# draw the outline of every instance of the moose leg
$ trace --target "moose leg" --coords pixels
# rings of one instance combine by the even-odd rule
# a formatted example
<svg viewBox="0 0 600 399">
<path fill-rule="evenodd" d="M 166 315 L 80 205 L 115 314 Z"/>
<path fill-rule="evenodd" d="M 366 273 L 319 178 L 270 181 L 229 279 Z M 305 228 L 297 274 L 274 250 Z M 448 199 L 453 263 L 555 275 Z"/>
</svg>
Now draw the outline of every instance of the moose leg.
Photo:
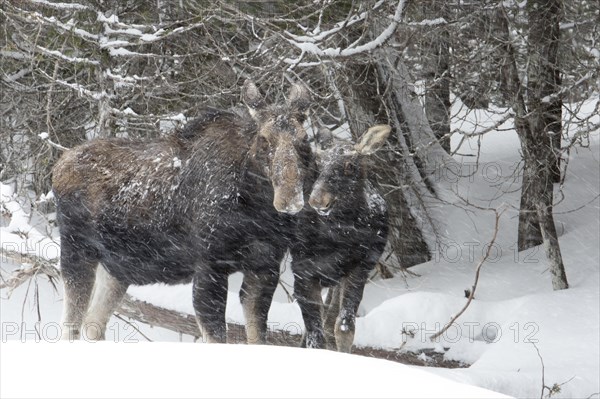
<svg viewBox="0 0 600 399">
<path fill-rule="evenodd" d="M 196 272 L 193 278 L 193 304 L 203 341 L 210 343 L 225 343 L 227 339 L 226 334 L 225 310 L 226 310 L 228 276 L 226 272 L 210 269 Z"/>
<path fill-rule="evenodd" d="M 337 285 L 329 288 L 326 300 L 324 314 L 325 312 L 324 329 L 326 337 L 327 349 L 336 350 L 337 348 L 335 340 L 335 323 L 340 310 L 340 300 L 341 290 L 339 285 Z"/>
<path fill-rule="evenodd" d="M 61 339 L 66 340 L 74 340 L 80 338 L 81 330 L 83 319 L 89 305 L 95 279 L 95 275 L 98 261 L 89 255 L 85 250 L 78 248 L 74 248 L 72 243 L 73 237 L 70 238 L 65 235 L 61 235 L 62 240 L 61 257 L 61 275 L 64 285 L 64 289 L 63 310 L 61 323 L 62 329 Z"/>
<path fill-rule="evenodd" d="M 279 280 L 279 273 L 277 269 L 263 274 L 251 273 L 245 273 L 240 295 L 241 302 L 246 320 L 246 326 L 247 342 L 250 344 L 265 344 L 267 335 L 267 319 L 273 296 Z"/>
<path fill-rule="evenodd" d="M 310 279 L 302 278 L 295 276 L 294 293 L 300 307 L 305 326 L 305 330 L 302 347 L 311 348 L 325 348 L 325 340 L 322 321 L 322 316 L 323 306 L 321 294 L 321 287 L 319 281 Z"/>
<path fill-rule="evenodd" d="M 114 311 L 121 301 L 127 290 L 128 285 L 119 281 L 108 273 L 102 265 L 97 270 L 95 283 L 91 303 L 83 323 L 83 329 L 88 340 L 104 340 L 107 324 Z"/>
<path fill-rule="evenodd" d="M 352 271 L 348 276 L 343 279 L 341 287 L 341 299 L 340 311 L 335 324 L 335 339 L 338 351 L 350 353 L 354 339 L 355 331 L 355 322 L 357 310 L 363 296 L 364 289 L 368 276 L 366 269 L 359 266 Z"/>
</svg>

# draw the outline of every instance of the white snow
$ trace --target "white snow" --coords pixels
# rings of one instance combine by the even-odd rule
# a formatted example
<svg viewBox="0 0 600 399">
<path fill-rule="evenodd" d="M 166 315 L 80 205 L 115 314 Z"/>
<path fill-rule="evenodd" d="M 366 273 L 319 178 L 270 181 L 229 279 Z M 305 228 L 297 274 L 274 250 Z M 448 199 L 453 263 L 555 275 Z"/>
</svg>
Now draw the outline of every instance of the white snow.
<svg viewBox="0 0 600 399">
<path fill-rule="evenodd" d="M 81 85 L 77 83 L 71 83 L 58 79 L 53 80 L 59 84 L 72 89 L 78 93 L 82 96 L 87 96 L 93 99 L 99 100 L 110 96 L 106 91 L 99 92 L 90 90 Z"/>
<path fill-rule="evenodd" d="M 31 206 L 29 201 L 16 194 L 12 185 L 0 183 L 0 247 L 3 252 L 37 256 L 43 259 L 53 260 L 58 258 L 60 251 L 58 239 L 47 234 L 46 225 L 47 221 L 41 221 L 31 213 Z M 0 268 L 7 261 L 3 253 L 0 257 Z M 50 194 L 45 196 L 45 200 L 52 197 Z M 0 320 L 5 320 L 3 316 Z"/>
<path fill-rule="evenodd" d="M 160 39 L 165 32 L 163 29 L 160 29 L 154 33 L 150 34 L 144 34 L 140 36 L 140 40 L 144 41 L 145 42 L 152 42 L 157 40 Z"/>
<path fill-rule="evenodd" d="M 30 58 L 31 57 L 26 54 L 18 51 L 0 50 L 0 56 L 5 57 L 21 60 Z"/>
<path fill-rule="evenodd" d="M 55 50 L 51 50 L 38 45 L 35 47 L 41 52 L 47 55 L 53 56 L 69 62 L 77 63 L 81 63 L 94 65 L 98 65 L 101 63 L 95 60 L 91 60 L 87 58 L 73 57 L 66 55 L 59 51 Z"/>
<path fill-rule="evenodd" d="M 44 0 L 28 0 L 31 2 L 47 6 L 52 8 L 59 9 L 70 9 L 85 10 L 89 9 L 89 7 L 81 4 L 75 3 L 52 2 Z"/>
<path fill-rule="evenodd" d="M 119 397 L 160 398 L 171 397 L 184 398 L 207 397 L 216 398 L 233 397 L 256 398 L 310 398 L 317 397 L 350 398 L 378 397 L 385 398 L 501 398 L 506 396 L 480 388 L 460 383 L 420 370 L 384 360 L 355 356 L 328 351 L 265 346 L 160 343 L 122 344 L 74 342 L 24 344 L 10 342 L 1 344 L 0 368 L 3 372 L 0 396 L 19 398 L 45 397 L 78 398 L 97 397 L 110 398 Z"/>
<path fill-rule="evenodd" d="M 125 40 L 115 39 L 117 40 L 111 40 L 104 36 L 100 38 L 99 43 L 101 48 L 108 48 L 112 50 L 116 47 L 132 45 L 133 44 Z"/>
<path fill-rule="evenodd" d="M 298 63 L 306 52 L 319 57 L 346 57 L 374 50 L 388 40 L 395 31 L 398 24 L 400 22 L 405 1 L 399 0 L 395 12 L 390 23 L 377 37 L 367 43 L 343 49 L 339 48 L 332 48 L 322 49 L 308 36 L 297 37 L 301 42 L 291 39 L 288 42 L 300 49 L 302 53 L 298 58 L 294 60 L 286 58 L 283 62 L 294 64 Z M 335 33 L 335 27 L 331 32 Z"/>
<path fill-rule="evenodd" d="M 376 211 L 383 212 L 387 209 L 387 205 L 385 201 L 381 195 L 377 192 L 370 182 L 367 181 L 366 187 L 364 193 L 367 204 L 370 210 Z"/>
<path fill-rule="evenodd" d="M 441 236 L 432 261 L 411 268 L 413 274 L 386 280 L 377 279 L 368 283 L 358 314 L 355 344 L 406 351 L 427 348 L 443 352 L 446 359 L 465 362 L 472 366 L 461 369 L 410 367 L 327 352 L 271 347 L 171 344 L 19 345 L 5 340 L 35 341 L 38 303 L 42 319 L 37 331 L 49 342 L 60 318 L 62 293 L 54 293 L 46 280 L 38 277 L 39 299 L 26 285 L 18 288 L 9 300 L 2 290 L 0 319 L 2 327 L 2 395 L 11 396 L 18 387 L 24 396 L 80 396 L 92 385 L 97 396 L 237 396 L 410 396 L 449 397 L 484 396 L 490 394 L 451 384 L 431 374 L 517 397 L 540 397 L 542 386 L 542 366 L 537 349 L 544 362 L 544 385 L 562 384 L 553 397 L 596 397 L 600 391 L 600 225 L 600 140 L 598 130 L 583 141 L 587 146 L 571 150 L 565 185 L 556 193 L 555 218 L 570 289 L 554 292 L 543 247 L 518 253 L 516 248 L 520 180 L 518 174 L 520 158 L 519 140 L 508 121 L 499 130 L 468 138 L 457 135 L 452 138 L 453 149 L 464 138 L 455 160 L 461 165 L 464 177 L 451 174 L 436 176 L 438 186 L 449 188 L 481 208 L 505 208 L 491 258 L 484 264 L 473 302 L 462 316 L 435 342 L 429 341 L 466 303 L 464 290 L 472 287 L 475 267 L 493 234 L 494 211 L 432 200 L 432 214 Z M 49 238 L 31 217 L 28 206 L 8 183 L 0 185 L 2 220 L 0 226 L 2 250 L 35 254 L 51 259 L 57 257 L 57 240 Z M 282 286 L 278 287 L 268 318 L 271 329 L 301 332 L 304 324 L 297 304 L 287 298 L 293 283 L 289 262 L 282 262 Z M 131 295 L 164 307 L 193 314 L 190 285 L 167 286 L 157 285 L 129 288 Z M 478 110 L 475 115 L 457 107 L 451 114 L 468 117 L 466 122 L 451 127 L 465 131 L 479 131 L 501 120 L 505 114 L 494 110 L 490 115 Z M 241 275 L 231 275 L 226 316 L 229 322 L 244 323 L 239 297 Z M 107 340 L 128 341 L 145 339 L 120 319 L 111 318 Z M 135 323 L 145 335 L 156 341 L 191 341 L 191 337 Z M 584 103 L 579 116 L 594 125 L 600 121 L 596 111 L 597 97 Z M 73 364 L 70 391 L 51 391 L 67 387 L 58 373 L 62 365 Z M 575 124 L 564 124 L 571 137 L 580 134 Z M 2 259 L 3 270 L 23 267 Z M 97 374 L 110 383 L 97 384 Z M 144 381 L 132 388 L 129 381 Z M 52 245 L 52 253 L 42 253 Z M 327 372 L 336 372 L 334 379 Z"/>
<path fill-rule="evenodd" d="M 443 18 L 436 18 L 434 19 L 427 19 L 417 22 L 410 22 L 409 25 L 414 26 L 434 26 L 438 25 L 447 24 L 448 22 Z"/>
<path fill-rule="evenodd" d="M 117 48 L 115 48 L 109 47 L 109 51 L 110 55 L 117 57 L 120 56 L 128 56 L 139 55 L 139 54 L 126 49 L 121 47 Z M 127 44 L 129 43 L 122 43 L 122 45 Z"/>
<path fill-rule="evenodd" d="M 99 12 L 97 14 L 97 21 L 100 22 L 107 23 L 111 23 L 115 24 L 119 22 L 119 19 L 117 15 L 115 14 L 111 15 L 110 17 L 106 17 L 103 13 Z"/>
</svg>

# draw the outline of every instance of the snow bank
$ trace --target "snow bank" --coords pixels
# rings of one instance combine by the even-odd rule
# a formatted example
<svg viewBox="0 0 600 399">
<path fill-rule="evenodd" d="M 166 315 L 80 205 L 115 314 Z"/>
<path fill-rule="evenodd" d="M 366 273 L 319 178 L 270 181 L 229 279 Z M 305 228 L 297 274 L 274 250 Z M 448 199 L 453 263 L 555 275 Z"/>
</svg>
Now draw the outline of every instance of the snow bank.
<svg viewBox="0 0 600 399">
<path fill-rule="evenodd" d="M 118 344 L 77 342 L 71 343 L 39 344 L 1 343 L 0 367 L 3 373 L 0 397 L 54 398 L 125 397 L 163 398 L 168 397 L 190 398 L 195 397 L 255 397 L 266 398 L 315 397 L 348 398 L 366 397 L 397 398 L 501 398 L 506 396 L 480 388 L 452 381 L 427 372 L 384 360 L 342 354 L 329 351 L 265 346 L 159 343 Z"/>
</svg>

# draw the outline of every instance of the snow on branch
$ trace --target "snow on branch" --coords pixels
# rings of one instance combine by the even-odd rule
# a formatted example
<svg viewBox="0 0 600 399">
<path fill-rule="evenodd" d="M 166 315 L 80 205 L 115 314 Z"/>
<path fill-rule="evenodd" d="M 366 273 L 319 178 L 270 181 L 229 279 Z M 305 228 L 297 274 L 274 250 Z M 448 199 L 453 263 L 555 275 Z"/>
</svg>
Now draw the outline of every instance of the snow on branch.
<svg viewBox="0 0 600 399">
<path fill-rule="evenodd" d="M 61 30 L 75 34 L 75 35 L 87 40 L 98 40 L 98 35 L 89 32 L 85 30 L 80 28 L 76 28 L 76 24 L 73 19 L 71 19 L 65 23 L 58 20 L 54 17 L 48 17 L 36 12 L 32 14 L 32 17 L 37 19 L 41 21 L 52 25 Z"/>
<path fill-rule="evenodd" d="M 33 58 L 32 57 L 22 52 L 5 50 L 0 50 L 0 56 L 3 57 L 15 59 L 20 60 L 29 59 Z"/>
<path fill-rule="evenodd" d="M 51 56 L 57 57 L 68 62 L 79 63 L 95 65 L 99 65 L 98 61 L 85 58 L 74 57 L 70 57 L 56 50 L 51 50 L 38 45 L 36 45 L 36 49 L 42 53 Z"/>
<path fill-rule="evenodd" d="M 49 134 L 47 132 L 43 132 L 39 134 L 38 133 L 38 137 L 52 147 L 58 149 L 62 151 L 66 151 L 70 149 L 50 140 L 49 138 Z"/>
<path fill-rule="evenodd" d="M 321 12 L 318 23 L 312 34 L 301 36 L 286 31 L 285 34 L 297 42 L 309 42 L 313 43 L 320 42 L 332 35 L 342 30 L 347 27 L 351 26 L 366 19 L 368 12 L 363 12 L 357 15 L 352 15 L 342 22 L 335 24 L 333 28 L 321 32 L 320 27 L 322 20 L 322 12 Z M 373 10 L 376 10 L 383 4 L 384 0 L 380 0 L 373 6 Z M 306 31 L 308 29 L 302 29 Z"/>
<path fill-rule="evenodd" d="M 47 78 L 56 83 L 61 85 L 72 89 L 80 94 L 80 95 L 88 97 L 94 100 L 99 100 L 110 96 L 105 91 L 101 92 L 98 92 L 87 89 L 83 86 L 79 84 L 74 83 L 70 83 L 59 79 L 55 79 L 42 70 L 37 71 Z"/>
<path fill-rule="evenodd" d="M 338 22 L 333 28 L 325 31 L 321 31 L 317 33 L 312 35 L 308 35 L 300 36 L 286 31 L 285 34 L 287 35 L 296 42 L 300 43 L 305 42 L 315 43 L 320 42 L 332 35 L 342 30 L 347 27 L 364 20 L 368 14 L 364 12 L 358 15 L 354 15 L 342 22 Z"/>
<path fill-rule="evenodd" d="M 109 69 L 105 70 L 105 75 L 113 80 L 119 84 L 126 85 L 130 84 L 132 85 L 138 82 L 143 81 L 148 81 L 152 79 L 151 77 L 141 77 L 136 74 L 129 76 L 125 76 L 118 74 L 114 73 Z"/>
<path fill-rule="evenodd" d="M 2 80 L 7 83 L 15 82 L 31 73 L 32 72 L 32 68 L 24 68 L 10 75 L 8 75 L 4 77 L 2 77 Z"/>
<path fill-rule="evenodd" d="M 145 57 L 149 57 L 160 58 L 160 56 L 156 54 L 148 53 L 140 53 L 131 51 L 121 47 L 114 48 L 110 47 L 108 49 L 110 55 L 114 57 L 134 57 L 138 56 Z M 177 56 L 172 56 L 175 57 Z"/>
<path fill-rule="evenodd" d="M 45 0 L 28 0 L 29 2 L 48 7 L 61 10 L 69 9 L 72 10 L 88 10 L 89 8 L 88 6 L 76 3 L 61 3 L 63 2 L 56 3 Z"/>
<path fill-rule="evenodd" d="M 559 91 L 546 96 L 541 99 L 541 103 L 550 103 L 554 101 L 559 98 L 561 98 L 567 93 L 591 79 L 598 75 L 592 71 L 588 71 L 585 75 L 568 87 L 564 87 Z"/>
<path fill-rule="evenodd" d="M 167 38 L 174 35 L 182 33 L 204 26 L 204 22 L 200 22 L 182 27 L 178 27 L 169 31 L 164 29 L 160 29 L 153 33 L 144 33 L 136 28 L 113 29 L 107 26 L 105 28 L 105 34 L 119 34 L 137 37 L 138 41 L 116 40 L 110 41 L 103 37 L 100 42 L 100 47 L 102 48 L 136 46 L 150 43 Z"/>
<path fill-rule="evenodd" d="M 170 22 L 170 26 L 184 25 L 170 30 L 166 27 L 158 29 L 154 28 L 154 32 L 151 33 L 143 32 L 150 27 L 147 25 L 121 23 L 117 15 L 105 16 L 102 12 L 97 12 L 97 21 L 104 24 L 104 36 L 101 37 L 99 43 L 101 48 L 137 46 L 153 42 L 167 38 L 173 35 L 183 33 L 201 27 L 205 26 L 205 20 L 189 24 L 183 21 Z M 109 40 L 108 37 L 117 35 L 133 37 L 135 41 L 130 41 L 121 39 L 117 40 Z M 126 55 L 123 51 L 120 55 Z M 144 55 L 139 53 L 135 55 Z"/>
<path fill-rule="evenodd" d="M 144 29 L 148 27 L 147 25 L 137 24 L 128 24 L 120 22 L 118 16 L 114 14 L 107 18 L 103 13 L 98 11 L 96 21 L 103 23 L 108 23 L 118 27 L 126 29 L 130 28 L 139 29 Z"/>
<path fill-rule="evenodd" d="M 28 23 L 33 22 L 37 22 L 43 24 L 50 25 L 59 30 L 64 32 L 68 32 L 73 34 L 85 40 L 98 40 L 98 35 L 89 32 L 83 29 L 76 27 L 77 23 L 74 19 L 70 19 L 64 23 L 59 20 L 53 16 L 48 17 L 36 11 L 27 11 L 26 17 L 22 17 L 24 21 Z"/>
<path fill-rule="evenodd" d="M 428 19 L 417 22 L 412 22 L 407 25 L 411 26 L 436 26 L 443 25 L 449 23 L 443 18 L 438 18 L 434 19 Z"/>
<path fill-rule="evenodd" d="M 404 8 L 405 0 L 400 0 L 397 5 L 395 12 L 392 18 L 392 22 L 372 41 L 353 47 L 349 47 L 344 49 L 334 48 L 321 49 L 316 42 L 307 41 L 299 42 L 298 41 L 289 39 L 288 42 L 301 50 L 302 53 L 299 58 L 303 57 L 306 53 L 320 57 L 346 57 L 351 56 L 365 52 L 371 51 L 379 47 L 389 39 L 395 31 L 401 19 L 403 8 Z M 292 64 L 296 64 L 298 60 L 289 59 L 285 59 L 284 62 Z"/>
</svg>

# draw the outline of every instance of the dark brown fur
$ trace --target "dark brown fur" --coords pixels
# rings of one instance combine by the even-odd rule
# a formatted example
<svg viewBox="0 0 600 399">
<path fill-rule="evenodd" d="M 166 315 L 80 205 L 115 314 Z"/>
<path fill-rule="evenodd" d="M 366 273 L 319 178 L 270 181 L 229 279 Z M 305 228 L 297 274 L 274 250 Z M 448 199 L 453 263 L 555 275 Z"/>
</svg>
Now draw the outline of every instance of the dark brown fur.
<svg viewBox="0 0 600 399">
<path fill-rule="evenodd" d="M 312 188 L 309 203 L 320 215 L 309 211 L 302 215 L 297 237 L 291 248 L 294 279 L 294 293 L 301 309 L 305 325 L 304 346 L 321 349 L 326 346 L 321 289 L 325 287 L 335 288 L 337 293 L 325 320 L 331 324 L 327 332 L 334 336 L 330 345 L 335 349 L 346 352 L 350 351 L 354 336 L 356 315 L 368 276 L 383 252 L 387 239 L 387 208 L 384 200 L 375 190 L 366 177 L 366 163 L 362 157 L 376 151 L 384 142 L 390 130 L 389 126 L 379 124 L 365 133 L 358 144 L 332 138 L 320 131 L 319 140 L 324 149 L 318 151 L 318 177 Z"/>
<path fill-rule="evenodd" d="M 193 280 L 193 302 L 199 324 L 207 342 L 225 341 L 225 308 L 228 274 L 238 270 L 246 273 L 241 298 L 257 342 L 263 342 L 269 305 L 278 279 L 279 262 L 289 244 L 288 235 L 294 220 L 291 215 L 302 207 L 302 185 L 310 153 L 302 125 L 305 109 L 305 92 L 292 91 L 287 107 L 266 107 L 261 101 L 255 86 L 246 84 L 244 99 L 255 117 L 251 118 L 225 111 L 206 109 L 198 120 L 190 122 L 183 131 L 165 138 L 148 142 L 119 139 L 109 139 L 92 141 L 67 152 L 54 168 L 53 187 L 57 199 L 62 250 L 61 266 L 65 284 L 65 308 L 63 320 L 71 336 L 77 336 L 90 300 L 96 265 L 100 262 L 108 273 L 111 290 L 122 296 L 129 284 L 178 283 Z M 87 315 L 86 320 L 106 320 L 106 315 Z M 293 170 L 294 174 L 281 177 L 281 170 Z"/>
</svg>

